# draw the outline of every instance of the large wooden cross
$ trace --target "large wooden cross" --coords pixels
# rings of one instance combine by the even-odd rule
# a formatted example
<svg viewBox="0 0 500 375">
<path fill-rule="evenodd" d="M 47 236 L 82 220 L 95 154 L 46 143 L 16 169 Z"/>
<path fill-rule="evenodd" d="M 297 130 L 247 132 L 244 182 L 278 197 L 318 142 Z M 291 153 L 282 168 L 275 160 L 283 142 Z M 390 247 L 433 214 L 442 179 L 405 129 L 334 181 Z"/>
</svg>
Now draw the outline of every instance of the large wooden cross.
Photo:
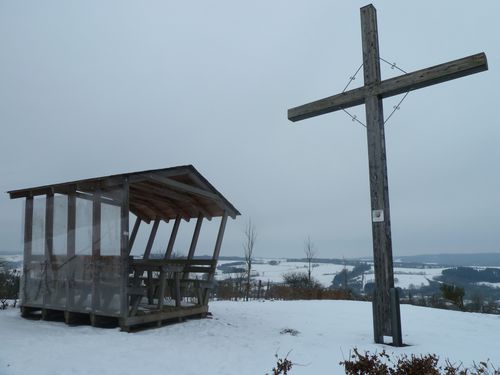
<svg viewBox="0 0 500 375">
<path fill-rule="evenodd" d="M 394 285 L 390 220 L 383 109 L 382 99 L 446 81 L 487 70 L 487 61 L 484 53 L 478 54 L 381 81 L 378 37 L 376 15 L 376 9 L 371 4 L 361 8 L 362 49 L 363 55 L 364 86 L 300 106 L 288 110 L 288 118 L 293 122 L 362 104 L 365 103 L 368 147 L 373 245 L 375 277 L 375 290 L 373 300 L 374 339 L 376 343 L 384 343 L 384 336 L 392 336 L 393 345 L 402 346 L 398 293 Z"/>
</svg>

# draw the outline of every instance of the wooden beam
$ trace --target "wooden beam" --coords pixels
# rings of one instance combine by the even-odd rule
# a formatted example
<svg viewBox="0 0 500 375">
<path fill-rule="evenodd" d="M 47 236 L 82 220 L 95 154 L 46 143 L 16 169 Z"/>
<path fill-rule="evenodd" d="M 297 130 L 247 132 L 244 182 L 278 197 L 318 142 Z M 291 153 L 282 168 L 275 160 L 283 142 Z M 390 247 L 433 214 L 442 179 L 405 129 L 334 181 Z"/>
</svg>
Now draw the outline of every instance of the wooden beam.
<svg viewBox="0 0 500 375">
<path fill-rule="evenodd" d="M 433 85 L 458 78 L 484 71 L 488 69 L 487 59 L 485 53 L 479 53 L 470 56 L 417 71 L 382 81 L 374 81 L 371 86 L 366 86 L 358 88 L 292 108 L 288 110 L 288 119 L 294 122 L 324 114 L 359 105 L 364 103 L 367 96 L 376 95 L 385 98 Z"/>
<path fill-rule="evenodd" d="M 363 104 L 366 96 L 366 88 L 361 87 L 322 99 L 305 104 L 288 110 L 288 119 L 294 122 L 332 112 L 342 109 L 351 107 Z"/>
<path fill-rule="evenodd" d="M 167 248 L 165 254 L 164 259 L 170 259 L 173 251 L 174 245 L 178 231 L 181 220 L 181 218 L 178 214 L 174 223 L 170 237 Z"/>
<path fill-rule="evenodd" d="M 152 227 L 151 231 L 146 248 L 144 254 L 143 259 L 149 259 L 152 248 L 161 219 L 156 219 Z"/>
<path fill-rule="evenodd" d="M 53 189 L 50 187 L 45 187 L 41 188 L 37 188 L 29 190 L 22 190 L 9 192 L 9 195 L 10 199 L 14 199 L 28 197 L 32 197 L 42 195 L 53 194 Z"/>
<path fill-rule="evenodd" d="M 130 236 L 128 254 L 130 254 L 131 253 L 138 231 L 141 221 L 142 221 L 140 217 L 138 216 L 137 215 L 136 219 L 132 232 Z"/>
<path fill-rule="evenodd" d="M 180 176 L 191 175 L 192 171 L 188 169 L 180 170 L 176 168 L 173 170 L 165 170 L 147 171 L 136 173 L 130 176 L 130 183 L 135 184 L 136 182 L 140 182 L 145 181 L 150 179 L 150 175 L 153 173 L 161 175 L 163 177 L 176 177 Z"/>
<path fill-rule="evenodd" d="M 380 97 L 385 98 L 418 89 L 437 84 L 480 72 L 488 70 L 487 58 L 483 52 L 470 56 L 417 71 L 382 81 L 379 87 L 375 91 Z"/>
</svg>

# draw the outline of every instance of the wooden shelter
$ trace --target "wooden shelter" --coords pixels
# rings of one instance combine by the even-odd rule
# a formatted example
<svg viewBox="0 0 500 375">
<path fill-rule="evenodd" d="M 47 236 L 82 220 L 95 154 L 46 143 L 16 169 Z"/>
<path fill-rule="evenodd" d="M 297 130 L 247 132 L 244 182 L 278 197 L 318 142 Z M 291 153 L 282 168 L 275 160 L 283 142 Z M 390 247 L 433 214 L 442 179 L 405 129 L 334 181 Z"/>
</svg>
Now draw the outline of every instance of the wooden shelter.
<svg viewBox="0 0 500 375">
<path fill-rule="evenodd" d="M 24 217 L 24 269 L 21 287 L 21 310 L 24 317 L 40 310 L 43 319 L 64 312 L 64 319 L 68 324 L 85 314 L 93 325 L 110 318 L 118 319 L 121 329 L 128 330 L 134 326 L 149 323 L 160 324 L 164 321 L 186 317 L 203 316 L 208 312 L 208 297 L 212 285 L 228 216 L 234 219 L 240 214 L 192 165 L 122 174 L 17 190 L 7 192 L 11 199 L 25 198 Z M 221 218 L 212 257 L 207 259 L 194 258 L 203 219 Z M 183 258 L 172 258 L 174 246 L 181 221 L 197 220 L 187 256 Z M 171 223 L 171 233 L 163 254 L 151 256 L 154 239 L 161 221 Z M 151 232 L 141 258 L 130 256 L 141 222 L 150 223 Z M 132 213 L 136 217 L 133 229 L 129 230 L 129 217 L 133 218 Z"/>
</svg>

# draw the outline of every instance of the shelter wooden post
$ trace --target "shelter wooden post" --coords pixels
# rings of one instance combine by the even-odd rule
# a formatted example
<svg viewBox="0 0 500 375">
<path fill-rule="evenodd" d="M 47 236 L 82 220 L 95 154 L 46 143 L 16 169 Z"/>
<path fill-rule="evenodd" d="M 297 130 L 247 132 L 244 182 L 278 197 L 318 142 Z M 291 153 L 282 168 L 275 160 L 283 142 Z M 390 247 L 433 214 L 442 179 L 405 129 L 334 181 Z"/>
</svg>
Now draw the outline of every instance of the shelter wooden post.
<svg viewBox="0 0 500 375">
<path fill-rule="evenodd" d="M 393 292 L 393 307 L 391 308 L 390 290 L 394 288 L 393 266 L 390 219 L 383 108 L 382 99 L 403 93 L 483 71 L 488 69 L 486 55 L 481 53 L 382 81 L 381 78 L 376 11 L 372 4 L 361 8 L 362 43 L 363 53 L 364 86 L 293 108 L 288 110 L 288 118 L 293 122 L 355 106 L 365 103 L 370 183 L 372 231 L 375 275 L 375 290 L 373 300 L 374 340 L 378 343 L 384 343 L 384 336 L 392 336 L 394 345 L 402 346 L 398 294 Z"/>
<path fill-rule="evenodd" d="M 74 303 L 74 276 L 75 268 L 76 234 L 76 193 L 73 191 L 68 194 L 67 227 L 67 255 L 66 278 L 67 285 L 66 290 L 66 306 L 65 317 L 66 323 L 70 323 L 70 315 L 69 310 L 72 310 Z"/>
<path fill-rule="evenodd" d="M 129 278 L 129 256 L 132 246 L 129 242 L 129 178 L 124 177 L 121 189 L 120 222 L 120 233 L 121 237 L 120 241 L 121 277 L 120 309 L 120 326 L 124 327 L 124 319 L 128 316 L 129 308 L 128 288 Z M 137 234 L 138 226 L 136 219 L 136 225 L 134 225 L 134 229 Z M 140 219 L 138 218 L 139 222 L 140 224 Z"/>
<path fill-rule="evenodd" d="M 27 314 L 27 309 L 24 305 L 27 299 L 28 294 L 27 285 L 29 281 L 29 270 L 31 261 L 32 251 L 33 225 L 33 196 L 27 196 L 25 202 L 24 225 L 24 241 L 23 252 L 24 256 L 23 267 L 23 273 L 21 282 L 22 284 L 21 293 L 22 291 L 21 300 L 21 314 L 26 317 Z"/>
<path fill-rule="evenodd" d="M 151 231 L 145 251 L 143 259 L 149 259 L 152 248 L 157 232 L 161 219 L 157 218 L 154 222 Z M 152 271 L 148 269 L 147 273 L 148 287 L 148 293 L 147 293 L 149 304 L 152 304 L 153 302 L 154 287 L 152 282 L 153 280 Z"/>
<path fill-rule="evenodd" d="M 45 248 L 44 246 L 45 268 L 44 279 L 45 288 L 43 296 L 43 305 L 47 306 L 50 302 L 52 291 L 54 274 L 53 251 L 53 233 L 54 211 L 54 196 L 53 192 L 49 192 L 46 196 L 45 221 Z M 44 307 L 42 310 L 42 319 L 48 319 L 49 311 Z"/>
<path fill-rule="evenodd" d="M 220 225 L 212 258 L 212 263 L 210 271 L 208 275 L 208 281 L 211 282 L 214 280 L 215 271 L 221 248 L 224 234 L 227 221 L 228 215 L 227 211 L 225 211 L 221 219 Z M 203 300 L 204 304 L 208 304 L 210 290 L 206 288 Z"/>
<path fill-rule="evenodd" d="M 101 244 L 101 191 L 97 185 L 93 193 L 92 208 L 92 285 L 92 290 L 91 297 L 92 311 L 90 315 L 91 323 L 94 326 L 96 322 L 95 315 L 99 307 L 100 303 L 99 276 L 100 278 L 99 260 Z"/>
<path fill-rule="evenodd" d="M 187 257 L 188 261 L 193 259 L 195 253 L 198 240 L 203 220 L 204 219 L 203 214 L 199 213 L 195 227 L 195 228 Z M 183 279 L 187 279 L 189 276 L 189 272 L 185 272 L 183 275 Z"/>
<path fill-rule="evenodd" d="M 130 254 L 132 250 L 138 231 L 142 220 L 138 215 L 134 224 L 134 226 L 132 232 L 130 235 L 129 246 L 128 254 Z"/>
<path fill-rule="evenodd" d="M 170 259 L 172 254 L 176 238 L 182 217 L 179 215 L 177 215 L 172 230 L 167 247 L 164 257 L 164 259 Z"/>
</svg>

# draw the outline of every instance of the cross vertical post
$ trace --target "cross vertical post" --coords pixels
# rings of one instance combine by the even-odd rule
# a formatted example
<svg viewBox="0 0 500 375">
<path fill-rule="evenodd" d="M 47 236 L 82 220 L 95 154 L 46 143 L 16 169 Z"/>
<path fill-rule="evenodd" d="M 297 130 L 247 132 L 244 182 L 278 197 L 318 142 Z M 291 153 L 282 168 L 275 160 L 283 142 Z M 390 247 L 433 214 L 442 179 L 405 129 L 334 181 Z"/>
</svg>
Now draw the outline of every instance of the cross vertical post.
<svg viewBox="0 0 500 375">
<path fill-rule="evenodd" d="M 390 302 L 390 289 L 394 287 L 389 202 L 384 123 L 382 98 L 375 93 L 369 93 L 365 99 L 366 119 L 369 165 L 370 189 L 372 215 L 372 231 L 375 277 L 375 290 L 373 301 L 374 337 L 375 343 L 384 343 L 383 335 L 392 336 Z M 362 43 L 363 59 L 364 83 L 366 88 L 377 87 L 380 83 L 381 79 L 376 10 L 372 4 L 361 8 Z"/>
</svg>

